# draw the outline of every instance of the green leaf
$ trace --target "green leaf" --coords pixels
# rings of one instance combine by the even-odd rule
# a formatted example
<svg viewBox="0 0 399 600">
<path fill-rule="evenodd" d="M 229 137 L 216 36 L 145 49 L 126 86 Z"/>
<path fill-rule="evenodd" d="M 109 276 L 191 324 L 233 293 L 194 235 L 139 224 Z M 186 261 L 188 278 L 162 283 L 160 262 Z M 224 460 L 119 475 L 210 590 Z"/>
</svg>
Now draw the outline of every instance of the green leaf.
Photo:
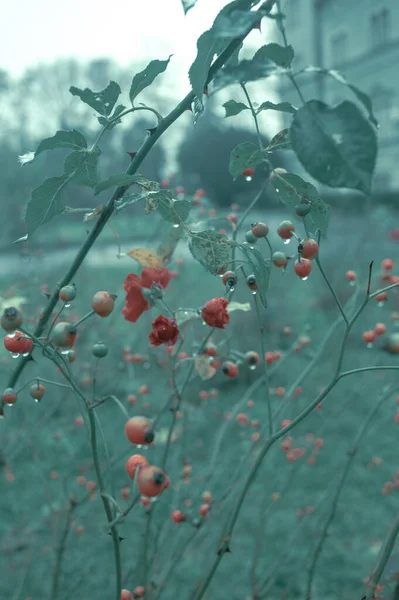
<svg viewBox="0 0 399 600">
<path fill-rule="evenodd" d="M 181 0 L 185 16 L 189 10 L 194 7 L 197 1 L 198 0 Z"/>
<path fill-rule="evenodd" d="M 290 131 L 291 144 L 300 161 L 309 174 L 317 180 L 331 187 L 344 187 L 361 191 L 366 194 L 370 193 L 371 183 L 377 155 L 377 141 L 375 131 L 356 105 L 349 101 L 345 101 L 335 107 L 331 108 L 321 101 L 311 100 L 298 110 L 294 116 Z"/>
<path fill-rule="evenodd" d="M 120 173 L 112 176 L 106 180 L 102 181 L 96 185 L 94 195 L 97 195 L 101 192 L 110 188 L 124 186 L 129 186 L 133 184 L 145 185 L 149 183 L 149 180 L 139 174 L 130 175 L 126 173 Z"/>
<path fill-rule="evenodd" d="M 72 152 L 66 158 L 64 162 L 64 170 L 66 174 L 71 176 L 70 179 L 73 183 L 94 188 L 98 182 L 98 174 L 97 170 L 98 166 L 98 160 L 102 150 L 96 148 L 91 151 L 83 150 Z"/>
<path fill-rule="evenodd" d="M 63 213 L 64 209 L 63 198 L 63 191 L 69 180 L 68 174 L 63 176 L 50 178 L 46 180 L 37 188 L 32 191 L 32 195 L 26 207 L 24 216 L 26 224 L 27 230 L 29 236 L 40 226 L 50 221 L 55 217 Z"/>
<path fill-rule="evenodd" d="M 186 220 L 189 214 L 192 204 L 190 201 L 184 200 L 176 200 L 165 198 L 160 198 L 159 194 L 157 195 L 158 205 L 158 209 L 163 218 L 166 220 L 179 225 Z"/>
<path fill-rule="evenodd" d="M 269 179 L 278 194 L 281 202 L 288 207 L 295 213 L 295 206 L 300 203 L 310 204 L 312 210 L 304 219 L 306 225 L 313 234 L 319 229 L 322 235 L 326 236 L 330 215 L 330 206 L 319 198 L 317 189 L 310 183 L 305 181 L 296 174 L 288 173 L 275 174 Z"/>
<path fill-rule="evenodd" d="M 99 113 L 104 116 L 109 116 L 112 111 L 121 92 L 120 86 L 112 80 L 105 89 L 99 92 L 94 92 L 88 88 L 82 90 L 74 86 L 70 86 L 69 90 L 72 95 L 79 97 L 82 101 L 90 106 Z"/>
<path fill-rule="evenodd" d="M 111 120 L 112 119 L 113 119 L 122 113 L 126 108 L 124 105 L 118 105 L 115 109 L 113 113 L 113 114 L 108 117 L 104 117 L 102 116 L 98 117 L 98 120 L 101 125 L 105 126 L 109 124 Z M 108 130 L 109 130 L 113 129 L 116 125 L 120 124 L 123 120 L 119 119 L 114 122 L 108 126 Z"/>
<path fill-rule="evenodd" d="M 130 100 L 133 106 L 135 98 L 146 88 L 151 85 L 158 75 L 159 75 L 165 71 L 170 61 L 171 54 L 167 60 L 154 60 L 149 63 L 145 69 L 134 76 L 132 82 L 130 89 L 129 96 Z"/>
<path fill-rule="evenodd" d="M 291 149 L 290 129 L 286 128 L 288 129 L 284 129 L 275 135 L 270 142 L 266 150 L 270 152 L 278 150 Z"/>
<path fill-rule="evenodd" d="M 202 264 L 211 274 L 216 275 L 226 265 L 231 261 L 231 248 L 227 237 L 213 230 L 207 230 L 199 233 L 193 233 L 189 243 L 189 248 L 194 258 Z"/>
<path fill-rule="evenodd" d="M 271 267 L 271 263 L 270 259 L 265 259 L 259 250 L 246 244 L 240 244 L 241 249 L 247 257 L 252 267 L 252 273 L 255 277 L 257 284 L 259 297 L 264 307 L 267 308 L 267 300 L 266 296 L 269 286 Z"/>
<path fill-rule="evenodd" d="M 87 148 L 87 142 L 84 136 L 79 132 L 75 130 L 65 131 L 60 129 L 53 137 L 42 140 L 39 144 L 35 153 L 35 158 L 42 152 L 47 150 L 51 150 L 57 148 L 71 148 L 76 149 L 83 148 Z"/>
<path fill-rule="evenodd" d="M 256 114 L 258 114 L 264 110 L 274 110 L 288 113 L 295 114 L 297 110 L 294 106 L 287 102 L 282 102 L 276 104 L 272 102 L 266 101 L 261 104 L 256 110 Z"/>
<path fill-rule="evenodd" d="M 233 101 L 235 100 L 229 100 L 223 104 L 223 108 L 224 107 L 226 112 L 225 117 L 225 118 L 229 117 L 234 116 L 240 113 L 244 110 L 250 110 L 248 106 L 247 107 L 244 103 Z"/>
<path fill-rule="evenodd" d="M 273 62 L 279 66 L 285 68 L 289 68 L 292 62 L 295 55 L 293 47 L 291 45 L 284 47 L 276 43 L 270 43 L 258 49 L 254 56 L 254 60 L 258 62 L 269 60 Z"/>
<path fill-rule="evenodd" d="M 235 180 L 247 167 L 254 167 L 265 161 L 265 156 L 254 143 L 249 142 L 245 142 L 240 144 L 233 149 L 230 154 L 229 172 Z"/>
<path fill-rule="evenodd" d="M 216 76 L 213 81 L 214 89 L 219 90 L 232 84 L 241 83 L 253 82 L 269 76 L 277 72 L 278 68 L 270 61 L 260 60 L 254 58 L 243 60 L 236 65 L 231 65 L 228 63 Z"/>
<path fill-rule="evenodd" d="M 369 115 L 369 119 L 372 124 L 378 127 L 378 122 L 373 112 L 372 103 L 371 98 L 366 93 L 362 91 L 356 86 L 352 84 L 338 71 L 331 69 L 325 69 L 317 67 L 312 66 L 308 66 L 303 69 L 304 72 L 315 72 L 327 75 L 332 77 L 332 78 L 348 87 L 355 95 L 359 101 L 363 104 Z"/>
</svg>

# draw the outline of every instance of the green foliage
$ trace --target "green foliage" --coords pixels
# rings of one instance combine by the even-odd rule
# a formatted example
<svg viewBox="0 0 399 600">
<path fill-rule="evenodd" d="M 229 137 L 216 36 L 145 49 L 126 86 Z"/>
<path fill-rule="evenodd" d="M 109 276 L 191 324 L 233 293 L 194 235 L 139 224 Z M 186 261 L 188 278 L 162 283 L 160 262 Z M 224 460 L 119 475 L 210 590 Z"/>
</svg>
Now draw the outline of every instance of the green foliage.
<svg viewBox="0 0 399 600">
<path fill-rule="evenodd" d="M 145 185 L 149 184 L 149 182 L 146 178 L 139 174 L 130 175 L 126 173 L 113 174 L 110 178 L 97 184 L 95 188 L 94 195 L 97 195 L 103 191 L 113 187 L 126 186 L 130 186 L 134 184 Z"/>
<path fill-rule="evenodd" d="M 59 130 L 54 136 L 45 139 L 40 142 L 35 152 L 35 158 L 44 151 L 60 148 L 81 149 L 87 148 L 87 141 L 83 134 L 82 134 L 74 129 L 73 130 L 67 131 Z"/>
<path fill-rule="evenodd" d="M 300 203 L 304 203 L 311 206 L 311 211 L 304 217 L 304 221 L 310 232 L 315 233 L 318 229 L 324 237 L 326 236 L 330 215 L 330 206 L 320 199 L 316 188 L 310 183 L 305 181 L 296 174 L 288 173 L 273 175 L 271 179 L 271 183 L 277 192 L 282 203 L 288 207 L 295 213 L 295 206 Z"/>
<path fill-rule="evenodd" d="M 87 104 L 103 116 L 109 116 L 112 111 L 121 92 L 120 86 L 116 82 L 111 81 L 106 88 L 99 92 L 94 92 L 88 88 L 82 90 L 74 86 L 70 86 L 69 90 L 72 95 L 77 96 L 85 103 Z"/>
<path fill-rule="evenodd" d="M 375 131 L 356 105 L 346 100 L 335 107 L 331 108 L 321 101 L 311 100 L 297 111 L 292 122 L 290 133 L 292 147 L 304 167 L 313 178 L 331 187 L 344 187 L 359 190 L 369 195 L 377 153 L 377 143 Z"/>
<path fill-rule="evenodd" d="M 181 0 L 182 5 L 184 12 L 185 16 L 189 10 L 194 7 L 197 1 L 198 0 Z"/>
<path fill-rule="evenodd" d="M 277 65 L 284 68 L 288 68 L 290 67 L 295 55 L 293 47 L 289 45 L 285 47 L 280 45 L 276 43 L 269 43 L 258 50 L 254 56 L 253 60 L 258 63 L 265 61 L 271 61 Z"/>
<path fill-rule="evenodd" d="M 108 117 L 104 117 L 102 116 L 98 117 L 98 120 L 100 124 L 104 126 L 108 126 L 109 130 L 113 129 L 116 125 L 120 124 L 123 121 L 120 119 L 118 119 L 113 122 L 109 122 L 113 119 L 120 115 L 126 108 L 124 105 L 118 105 L 115 109 L 113 113 L 113 114 Z"/>
<path fill-rule="evenodd" d="M 332 78 L 348 87 L 355 95 L 357 99 L 361 102 L 367 111 L 369 115 L 369 119 L 372 124 L 378 127 L 378 122 L 373 112 L 372 103 L 369 95 L 360 90 L 359 88 L 348 81 L 339 71 L 332 69 L 325 69 L 313 66 L 309 66 L 304 68 L 304 72 L 314 72 L 327 75 L 332 77 Z"/>
<path fill-rule="evenodd" d="M 167 60 L 152 60 L 147 66 L 144 70 L 134 76 L 131 85 L 129 95 L 130 100 L 133 105 L 136 98 L 144 89 L 151 85 L 158 76 L 165 71 L 170 61 L 171 54 Z"/>
<path fill-rule="evenodd" d="M 258 114 L 264 110 L 273 110 L 288 113 L 295 114 L 297 110 L 294 106 L 287 102 L 281 102 L 276 104 L 270 101 L 266 101 L 261 104 L 256 110 L 256 114 Z"/>
<path fill-rule="evenodd" d="M 254 167 L 266 161 L 264 153 L 259 148 L 256 144 L 249 142 L 245 142 L 240 144 L 233 149 L 230 154 L 229 171 L 235 180 L 247 167 Z"/>
<path fill-rule="evenodd" d="M 247 244 L 240 244 L 239 247 L 242 250 L 250 264 L 252 269 L 252 274 L 255 276 L 258 288 L 258 294 L 263 306 L 267 309 L 267 300 L 266 293 L 268 292 L 271 270 L 271 262 L 269 259 L 265 259 L 259 250 Z M 251 273 L 247 273 L 249 276 Z"/>
<path fill-rule="evenodd" d="M 268 151 L 284 150 L 288 150 L 292 149 L 291 142 L 290 133 L 290 129 L 286 128 L 281 131 L 273 137 L 269 144 L 267 148 Z"/>
<path fill-rule="evenodd" d="M 175 224 L 180 224 L 187 219 L 192 205 L 190 201 L 184 200 L 175 200 L 171 198 L 166 198 L 166 194 L 163 192 L 163 199 L 159 193 L 157 196 L 158 200 L 158 209 L 160 213 L 164 219 L 171 222 Z"/>
<path fill-rule="evenodd" d="M 244 110 L 249 110 L 249 107 L 245 105 L 245 104 L 241 102 L 237 102 L 233 100 L 230 100 L 223 104 L 223 106 L 226 112 L 225 117 L 225 118 L 238 115 L 239 114 Z"/>
<path fill-rule="evenodd" d="M 32 195 L 27 205 L 25 212 L 25 220 L 28 236 L 31 236 L 34 231 L 40 226 L 50 221 L 55 217 L 63 213 L 64 209 L 63 198 L 63 191 L 70 179 L 70 177 L 66 174 L 59 177 L 55 177 L 47 179 L 37 188 L 33 190 Z"/>
<path fill-rule="evenodd" d="M 98 166 L 98 160 L 102 151 L 97 147 L 93 150 L 89 151 L 84 149 L 70 153 L 66 158 L 64 162 L 64 169 L 66 174 L 70 177 L 70 181 L 79 185 L 86 186 L 94 188 L 98 182 L 98 174 L 97 170 Z"/>
<path fill-rule="evenodd" d="M 207 230 L 199 233 L 192 233 L 189 243 L 189 248 L 193 257 L 203 265 L 207 271 L 216 276 L 220 270 L 228 264 L 231 258 L 231 249 L 228 237 L 213 230 Z"/>
</svg>

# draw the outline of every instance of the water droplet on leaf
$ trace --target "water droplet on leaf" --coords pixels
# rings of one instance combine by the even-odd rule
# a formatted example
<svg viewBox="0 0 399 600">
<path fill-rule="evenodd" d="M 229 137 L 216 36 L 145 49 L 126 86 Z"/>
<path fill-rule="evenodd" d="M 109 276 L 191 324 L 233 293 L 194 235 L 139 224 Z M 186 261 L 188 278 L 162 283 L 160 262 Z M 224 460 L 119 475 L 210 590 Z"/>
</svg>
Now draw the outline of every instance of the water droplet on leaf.
<svg viewBox="0 0 399 600">
<path fill-rule="evenodd" d="M 289 244 L 291 240 L 290 239 L 286 239 L 284 241 L 283 239 L 283 243 L 286 245 Z"/>
<path fill-rule="evenodd" d="M 252 177 L 251 176 L 247 176 L 246 175 L 245 180 L 248 182 L 252 181 Z"/>
</svg>

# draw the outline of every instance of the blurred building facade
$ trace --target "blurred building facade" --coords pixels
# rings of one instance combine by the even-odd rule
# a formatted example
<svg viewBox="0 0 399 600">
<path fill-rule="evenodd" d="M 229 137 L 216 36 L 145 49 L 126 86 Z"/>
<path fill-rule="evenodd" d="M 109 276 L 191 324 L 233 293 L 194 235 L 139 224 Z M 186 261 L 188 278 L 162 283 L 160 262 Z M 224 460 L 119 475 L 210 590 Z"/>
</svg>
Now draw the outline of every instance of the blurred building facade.
<svg viewBox="0 0 399 600">
<path fill-rule="evenodd" d="M 378 133 L 379 151 L 374 180 L 374 191 L 399 190 L 399 170 L 397 166 L 399 159 L 399 0 L 285 0 L 282 4 L 282 11 L 286 15 L 285 24 L 288 41 L 294 48 L 296 54 L 293 64 L 294 72 L 308 65 L 337 70 L 351 82 L 371 97 L 375 115 L 380 125 Z M 311 73 L 299 74 L 297 81 L 306 100 L 317 98 L 332 106 L 346 99 L 357 102 L 352 92 L 329 76 Z M 300 102 L 297 93 L 288 80 L 282 78 L 278 88 L 281 98 L 298 106 Z"/>
</svg>

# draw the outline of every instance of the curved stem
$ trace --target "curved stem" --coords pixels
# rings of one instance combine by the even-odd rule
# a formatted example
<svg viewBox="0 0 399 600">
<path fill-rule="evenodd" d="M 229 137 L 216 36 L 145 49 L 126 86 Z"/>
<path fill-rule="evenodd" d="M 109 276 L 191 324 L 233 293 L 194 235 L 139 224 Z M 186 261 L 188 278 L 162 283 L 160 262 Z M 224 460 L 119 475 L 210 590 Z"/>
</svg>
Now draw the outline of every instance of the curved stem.
<svg viewBox="0 0 399 600">
<path fill-rule="evenodd" d="M 264 150 L 262 142 L 260 130 L 256 112 L 255 111 L 251 100 L 245 85 L 244 83 L 240 83 L 240 85 L 246 97 L 252 116 L 254 120 L 256 130 L 258 141 L 258 143 L 260 151 Z"/>
</svg>

